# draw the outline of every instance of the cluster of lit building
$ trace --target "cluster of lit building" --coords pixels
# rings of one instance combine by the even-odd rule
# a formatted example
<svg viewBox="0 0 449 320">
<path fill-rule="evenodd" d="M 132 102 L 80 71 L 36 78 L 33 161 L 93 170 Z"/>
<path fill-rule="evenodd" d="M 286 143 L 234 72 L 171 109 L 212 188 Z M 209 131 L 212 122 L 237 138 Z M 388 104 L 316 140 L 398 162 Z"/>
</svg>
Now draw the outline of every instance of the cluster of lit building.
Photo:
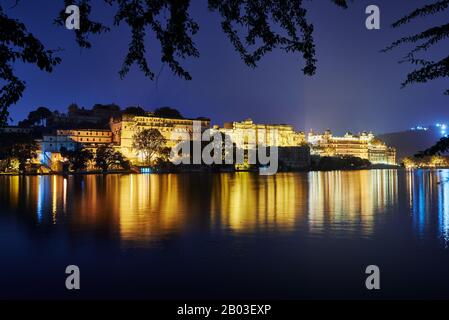
<svg viewBox="0 0 449 320">
<path fill-rule="evenodd" d="M 291 147 L 301 146 L 307 143 L 303 132 L 296 132 L 292 125 L 280 124 L 255 124 L 252 119 L 247 119 L 240 122 L 226 122 L 222 128 L 218 126 L 214 126 L 214 129 L 219 131 L 231 137 L 232 141 L 241 141 L 240 147 L 244 149 L 254 148 L 258 141 L 264 141 L 268 146 Z M 250 135 L 253 131 L 255 135 L 254 139 L 251 139 Z M 259 137 L 262 133 L 263 137 Z"/>
<path fill-rule="evenodd" d="M 149 113 L 148 116 L 143 116 L 123 115 L 117 118 L 112 118 L 110 122 L 110 128 L 114 145 L 118 147 L 120 152 L 131 161 L 138 162 L 142 159 L 133 147 L 133 138 L 135 134 L 143 130 L 150 129 L 154 129 L 158 130 L 167 142 L 167 147 L 171 148 L 179 142 L 179 141 L 173 137 L 177 137 L 176 133 L 180 133 L 188 132 L 193 138 L 194 122 L 199 123 L 201 132 L 204 132 L 205 130 L 210 128 L 210 120 L 205 118 L 193 119 L 178 119 L 157 117 Z"/>
<path fill-rule="evenodd" d="M 403 159 L 403 163 L 404 167 L 408 169 L 423 168 L 449 168 L 449 157 L 447 156 L 438 155 L 435 155 L 431 156 L 424 156 L 419 158 L 415 157 L 407 157 Z"/>
<path fill-rule="evenodd" d="M 262 144 L 268 147 L 277 147 L 279 161 L 282 166 L 294 169 L 300 169 L 307 168 L 310 164 L 310 149 L 307 143 L 304 132 L 297 132 L 291 125 L 283 124 L 255 124 L 251 118 L 240 122 L 226 122 L 222 128 L 217 125 L 213 126 L 213 130 L 218 131 L 229 137 L 233 143 L 235 143 L 237 148 L 241 149 L 245 152 L 244 162 L 236 165 L 237 169 L 245 170 L 249 167 L 247 150 L 256 149 L 258 145 Z"/>
<path fill-rule="evenodd" d="M 95 153 L 98 147 L 102 146 L 111 145 L 113 141 L 111 131 L 106 129 L 63 129 L 59 130 L 55 130 L 55 132 L 51 134 L 44 134 L 40 143 L 40 161 L 52 170 L 57 172 L 61 169 L 60 165 L 63 160 L 60 152 L 63 148 L 67 150 L 74 150 L 76 147 L 81 145 L 85 148 Z"/>
<path fill-rule="evenodd" d="M 396 149 L 389 147 L 384 143 L 376 138 L 372 133 L 363 132 L 357 136 L 347 132 L 344 136 L 334 136 L 330 130 L 327 130 L 322 134 L 311 132 L 308 135 L 308 141 L 311 147 L 311 153 L 322 157 L 327 156 L 331 157 L 340 156 L 353 156 L 368 160 L 374 164 L 396 164 Z"/>
<path fill-rule="evenodd" d="M 447 124 L 443 123 L 437 123 L 434 125 L 428 125 L 426 126 L 422 125 L 418 125 L 409 129 L 412 131 L 434 131 L 439 132 L 439 134 L 443 137 L 447 137 L 449 128 Z"/>
<path fill-rule="evenodd" d="M 143 116 L 124 114 L 118 114 L 115 106 L 105 108 L 97 107 L 92 111 L 76 108 L 72 106 L 68 115 L 58 114 L 51 121 L 54 125 L 50 131 L 46 129 L 39 142 L 41 151 L 39 161 L 52 170 L 57 170 L 57 164 L 63 160 L 60 154 L 61 149 L 73 150 L 79 146 L 95 152 L 98 147 L 104 145 L 111 145 L 123 154 L 132 164 L 139 165 L 143 159 L 133 147 L 133 137 L 139 132 L 146 129 L 157 129 L 167 141 L 167 147 L 173 147 L 179 140 L 176 133 L 183 133 L 188 132 L 192 138 L 195 130 L 203 132 L 209 129 L 213 132 L 218 131 L 231 138 L 236 147 L 245 150 L 256 149 L 261 140 L 267 148 L 273 146 L 278 147 L 280 161 L 292 168 L 306 168 L 310 166 L 310 155 L 335 157 L 352 156 L 368 160 L 374 164 L 396 165 L 396 151 L 379 140 L 371 133 L 362 133 L 356 136 L 348 133 L 343 136 L 335 136 L 328 130 L 321 134 L 311 132 L 307 135 L 303 132 L 295 130 L 293 126 L 284 124 L 258 124 L 249 119 L 238 122 L 228 122 L 221 126 L 211 126 L 210 120 L 206 118 L 189 119 L 183 118 L 165 118 L 156 116 L 150 112 Z M 106 123 L 106 128 L 98 129 L 99 120 L 105 121 L 108 108 L 113 111 Z M 76 129 L 76 123 L 84 122 L 83 129 Z M 1 129 L 4 130 L 19 130 L 18 126 Z M 92 120 L 92 128 L 86 128 L 85 124 Z M 256 133 L 250 137 L 249 133 Z"/>
</svg>

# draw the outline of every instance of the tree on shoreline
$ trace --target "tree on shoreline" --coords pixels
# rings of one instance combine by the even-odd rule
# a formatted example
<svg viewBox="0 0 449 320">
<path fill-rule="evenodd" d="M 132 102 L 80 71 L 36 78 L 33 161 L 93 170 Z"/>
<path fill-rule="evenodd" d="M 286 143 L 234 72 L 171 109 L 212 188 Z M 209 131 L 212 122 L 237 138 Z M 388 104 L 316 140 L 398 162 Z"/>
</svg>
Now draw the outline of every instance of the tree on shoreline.
<svg viewBox="0 0 449 320">
<path fill-rule="evenodd" d="M 39 148 L 37 144 L 33 141 L 32 142 L 20 143 L 15 143 L 12 148 L 11 153 L 12 157 L 16 159 L 19 163 L 19 172 L 21 173 L 25 173 L 26 171 L 26 166 L 30 160 L 31 160 L 37 157 L 37 152 Z"/>
<path fill-rule="evenodd" d="M 423 158 L 427 156 L 432 156 L 437 155 L 439 156 L 444 154 L 448 152 L 449 150 L 449 138 L 447 137 L 443 137 L 434 145 L 423 151 L 421 151 L 414 156 L 417 158 Z"/>
<path fill-rule="evenodd" d="M 101 146 L 96 150 L 95 159 L 96 166 L 100 168 L 103 172 L 107 172 L 111 166 L 115 165 L 121 167 L 126 170 L 130 168 L 130 163 L 124 157 L 122 153 L 116 150 L 110 146 Z"/>
<path fill-rule="evenodd" d="M 133 142 L 132 147 L 143 155 L 143 160 L 146 165 L 152 165 L 154 157 L 160 154 L 165 154 L 166 143 L 166 139 L 162 135 L 157 129 L 145 129 L 136 133 L 133 137 Z"/>
<path fill-rule="evenodd" d="M 402 163 L 404 167 L 409 168 L 444 168 L 448 167 L 449 163 L 449 159 L 445 156 L 436 154 L 432 155 L 419 154 L 412 157 L 408 157 L 404 158 Z"/>
<path fill-rule="evenodd" d="M 19 172 L 24 173 L 29 160 L 33 159 L 37 157 L 37 152 L 39 148 L 33 137 L 26 134 L 8 133 L 0 133 L 0 161 L 4 162 L 3 168 L 8 168 L 13 160 L 16 159 L 18 162 Z"/>
<path fill-rule="evenodd" d="M 86 169 L 89 161 L 93 160 L 93 154 L 91 151 L 80 146 L 78 146 L 73 150 L 68 150 L 63 146 L 60 151 L 62 157 L 66 158 L 68 162 L 69 166 L 69 170 L 72 170 L 76 172 L 81 171 Z"/>
</svg>

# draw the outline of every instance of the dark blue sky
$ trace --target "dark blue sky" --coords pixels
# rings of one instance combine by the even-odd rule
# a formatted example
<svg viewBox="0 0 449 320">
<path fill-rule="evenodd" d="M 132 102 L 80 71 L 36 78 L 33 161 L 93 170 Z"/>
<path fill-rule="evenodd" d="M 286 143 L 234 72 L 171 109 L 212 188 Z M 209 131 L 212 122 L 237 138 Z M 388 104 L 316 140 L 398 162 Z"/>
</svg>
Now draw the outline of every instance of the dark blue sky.
<svg viewBox="0 0 449 320">
<path fill-rule="evenodd" d="M 440 121 L 449 121 L 449 97 L 442 94 L 449 87 L 447 79 L 400 89 L 400 84 L 412 66 L 397 63 L 405 51 L 400 49 L 387 54 L 378 52 L 397 38 L 447 20 L 447 14 L 420 20 L 397 30 L 391 29 L 390 24 L 413 9 L 430 1 L 414 0 L 393 0 L 357 1 L 347 10 L 342 10 L 326 0 L 317 0 L 307 3 L 309 18 L 314 24 L 318 66 L 317 74 L 312 77 L 302 76 L 303 61 L 300 56 L 274 52 L 264 58 L 257 69 L 250 69 L 241 60 L 220 28 L 219 16 L 207 11 L 207 0 L 192 0 L 192 16 L 200 25 L 200 31 L 194 38 L 201 55 L 199 59 L 191 59 L 184 62 L 193 77 L 193 81 L 186 81 L 173 76 L 168 68 L 164 68 L 157 83 L 146 78 L 134 67 L 124 80 L 120 80 L 118 72 L 127 50 L 130 34 L 128 27 L 121 27 L 99 37 L 92 37 L 93 49 L 79 50 L 70 31 L 52 24 L 63 0 L 22 0 L 16 8 L 7 10 L 8 14 L 24 21 L 29 29 L 50 48 L 64 48 L 60 55 L 64 61 L 50 74 L 40 72 L 34 67 L 18 63 L 15 67 L 17 74 L 27 82 L 27 89 L 21 101 L 10 109 L 14 121 L 22 119 L 32 109 L 41 105 L 62 111 L 72 102 L 89 108 L 96 103 L 116 103 L 122 106 L 140 105 L 149 110 L 164 105 L 173 106 L 189 117 L 209 116 L 214 124 L 251 117 L 257 122 L 272 123 L 289 123 L 301 130 L 330 128 L 336 132 L 370 130 L 380 133 L 405 129 L 418 124 L 428 124 Z M 381 31 L 368 31 L 365 27 L 365 7 L 370 4 L 377 4 L 381 10 Z M 148 35 L 147 54 L 153 71 L 158 72 L 161 68 L 158 43 Z M 99 0 L 93 10 L 93 16 L 111 24 L 113 11 Z M 449 48 L 447 41 L 434 49 L 435 59 L 447 56 Z M 5 7 L 14 0 L 1 0 Z"/>
</svg>

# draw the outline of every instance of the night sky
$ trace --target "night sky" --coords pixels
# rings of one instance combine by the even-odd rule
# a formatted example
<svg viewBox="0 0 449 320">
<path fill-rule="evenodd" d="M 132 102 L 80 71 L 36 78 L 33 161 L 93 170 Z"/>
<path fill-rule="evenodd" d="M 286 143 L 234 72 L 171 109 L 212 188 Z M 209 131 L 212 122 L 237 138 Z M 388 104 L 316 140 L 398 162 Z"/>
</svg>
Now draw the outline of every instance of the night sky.
<svg viewBox="0 0 449 320">
<path fill-rule="evenodd" d="M 41 39 L 48 48 L 65 48 L 59 55 L 64 61 L 50 74 L 39 71 L 36 67 L 17 63 L 15 67 L 17 75 L 27 81 L 27 88 L 21 101 L 10 109 L 14 123 L 26 116 L 30 110 L 42 105 L 54 110 L 64 111 L 71 102 L 89 108 L 96 103 L 116 103 L 121 106 L 140 105 L 149 110 L 161 106 L 171 106 L 180 110 L 187 117 L 209 116 L 214 124 L 251 117 L 260 123 L 290 123 L 300 130 L 321 130 L 329 128 L 336 132 L 371 130 L 377 133 L 403 130 L 415 125 L 449 121 L 449 97 L 442 94 L 449 87 L 447 79 L 400 89 L 400 84 L 413 66 L 397 63 L 405 51 L 401 49 L 386 53 L 378 52 L 398 38 L 448 20 L 447 13 L 417 21 L 398 29 L 391 29 L 390 24 L 410 11 L 431 1 L 413 0 L 393 0 L 357 1 L 347 10 L 340 9 L 328 1 L 320 0 L 307 3 L 309 20 L 314 23 L 318 73 L 312 77 L 302 76 L 303 59 L 299 56 L 276 51 L 266 56 L 256 69 L 249 68 L 242 62 L 225 35 L 221 32 L 219 16 L 208 11 L 206 0 L 192 0 L 192 16 L 200 25 L 200 31 L 194 38 L 201 55 L 199 59 L 189 59 L 183 63 L 194 77 L 191 82 L 175 77 L 167 67 L 162 70 L 158 83 L 147 78 L 135 67 L 122 81 L 118 75 L 130 38 L 130 30 L 125 26 L 115 28 L 109 33 L 91 37 L 93 49 L 81 50 L 75 43 L 72 31 L 53 25 L 53 21 L 61 7 L 62 0 L 47 0 L 43 1 L 23 0 L 13 9 L 7 9 L 14 0 L 1 1 L 8 15 L 22 19 L 34 35 Z M 381 30 L 368 31 L 365 27 L 365 7 L 370 4 L 377 4 L 381 10 Z M 158 43 L 148 35 L 147 54 L 152 70 L 158 73 L 161 68 Z M 113 11 L 100 0 L 93 8 L 93 17 L 112 25 Z M 449 52 L 448 40 L 433 49 L 431 58 L 441 58 Z"/>
</svg>

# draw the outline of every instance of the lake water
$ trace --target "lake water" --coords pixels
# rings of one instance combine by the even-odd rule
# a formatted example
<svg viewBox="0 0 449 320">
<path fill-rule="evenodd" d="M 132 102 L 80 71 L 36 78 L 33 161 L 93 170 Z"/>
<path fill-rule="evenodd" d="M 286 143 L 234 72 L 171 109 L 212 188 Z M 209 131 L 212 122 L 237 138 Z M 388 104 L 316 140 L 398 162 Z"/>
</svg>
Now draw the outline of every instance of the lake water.
<svg viewBox="0 0 449 320">
<path fill-rule="evenodd" d="M 262 176 L 252 173 L 139 175 L 42 176 L 24 177 L 0 176 L 0 298 L 254 298 L 300 299 L 319 298 L 449 298 L 449 170 L 372 170 L 368 171 L 281 173 L 274 176 Z M 81 291 L 65 290 L 65 267 L 71 264 L 79 266 L 81 273 Z M 365 287 L 365 267 L 372 264 L 379 266 L 381 275 L 381 290 L 369 292 Z"/>
</svg>

